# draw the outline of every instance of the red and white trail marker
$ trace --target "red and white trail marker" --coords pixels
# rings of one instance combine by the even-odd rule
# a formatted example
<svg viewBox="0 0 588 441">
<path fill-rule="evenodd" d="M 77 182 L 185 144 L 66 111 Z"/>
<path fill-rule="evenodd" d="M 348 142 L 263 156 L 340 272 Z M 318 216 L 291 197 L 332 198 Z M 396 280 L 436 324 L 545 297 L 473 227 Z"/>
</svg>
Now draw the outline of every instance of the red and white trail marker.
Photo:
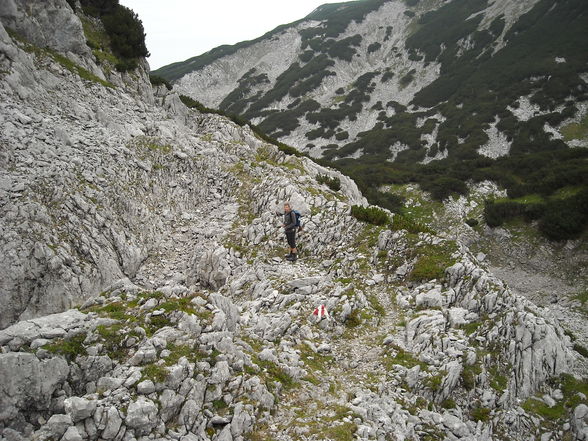
<svg viewBox="0 0 588 441">
<path fill-rule="evenodd" d="M 313 315 L 318 316 L 319 319 L 325 318 L 329 318 L 329 314 L 324 304 L 323 304 L 314 309 Z"/>
</svg>

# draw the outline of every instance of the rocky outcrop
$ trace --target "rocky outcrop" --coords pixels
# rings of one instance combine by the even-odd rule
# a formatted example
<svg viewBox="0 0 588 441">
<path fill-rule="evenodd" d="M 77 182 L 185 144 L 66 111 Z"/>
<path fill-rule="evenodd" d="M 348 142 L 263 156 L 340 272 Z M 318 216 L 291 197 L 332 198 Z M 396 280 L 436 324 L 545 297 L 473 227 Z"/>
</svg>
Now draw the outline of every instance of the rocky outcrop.
<svg viewBox="0 0 588 441">
<path fill-rule="evenodd" d="M 14 30 L 36 46 L 44 48 L 49 47 L 63 53 L 71 52 L 79 56 L 86 57 L 90 56 L 91 52 L 85 42 L 85 38 L 81 21 L 72 11 L 66 0 L 49 0 L 42 3 L 26 0 L 5 0 L 0 7 L 0 19 L 3 25 Z"/>
<path fill-rule="evenodd" d="M 219 115 L 201 115 L 181 106 L 176 95 L 158 91 L 157 104 L 143 101 L 135 91 L 82 78 L 48 56 L 29 54 L 1 28 L 0 141 L 0 257 L 1 318 L 0 351 L 0 434 L 3 439 L 241 441 L 247 439 L 336 439 L 341 432 L 362 440 L 396 438 L 495 439 L 501 432 L 511 439 L 556 433 L 585 438 L 586 396 L 569 392 L 573 384 L 581 391 L 586 383 L 567 374 L 575 362 L 568 336 L 542 310 L 515 295 L 480 265 L 467 249 L 433 233 L 413 233 L 365 224 L 350 215 L 351 205 L 367 203 L 351 180 L 306 158 L 290 157 Z M 284 262 L 285 241 L 277 212 L 286 199 L 303 213 L 304 230 L 299 236 L 300 261 Z M 562 409 L 561 419 L 553 429 L 534 403 Z M 337 191 L 315 181 L 318 174 L 339 178 L 342 185 Z"/>
</svg>

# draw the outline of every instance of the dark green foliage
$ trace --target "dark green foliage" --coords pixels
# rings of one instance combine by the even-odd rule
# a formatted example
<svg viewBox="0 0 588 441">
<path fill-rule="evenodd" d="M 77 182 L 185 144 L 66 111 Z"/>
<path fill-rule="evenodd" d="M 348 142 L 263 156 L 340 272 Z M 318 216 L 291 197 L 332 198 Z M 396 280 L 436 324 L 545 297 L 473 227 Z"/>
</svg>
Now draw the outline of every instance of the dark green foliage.
<svg viewBox="0 0 588 441">
<path fill-rule="evenodd" d="M 150 81 L 153 86 L 165 85 L 168 90 L 172 90 L 172 86 L 167 80 L 162 77 L 155 75 L 150 74 L 149 77 Z"/>
<path fill-rule="evenodd" d="M 355 35 L 341 40 L 329 40 L 327 42 L 331 41 L 330 46 L 328 50 L 328 54 L 330 57 L 337 58 L 347 61 L 351 61 L 353 57 L 356 53 L 356 51 L 353 47 L 359 46 L 363 38 L 359 35 Z"/>
<path fill-rule="evenodd" d="M 442 200 L 455 193 L 460 194 L 467 194 L 467 185 L 461 180 L 447 176 L 443 176 L 429 182 L 424 181 L 420 184 L 424 190 L 430 192 L 432 197 L 437 200 Z"/>
<path fill-rule="evenodd" d="M 389 223 L 389 218 L 386 212 L 375 206 L 365 207 L 354 205 L 351 209 L 351 215 L 357 219 L 363 222 L 369 223 L 375 225 L 384 225 Z"/>
<path fill-rule="evenodd" d="M 510 200 L 496 201 L 485 201 L 484 216 L 487 224 L 492 227 L 499 226 L 512 219 L 522 217 L 527 221 L 539 219 L 539 230 L 547 237 L 553 240 L 564 240 L 578 238 L 585 231 L 588 224 L 588 188 L 585 188 L 572 196 L 564 198 L 552 197 L 543 202 L 538 203 L 520 202 Z"/>
<path fill-rule="evenodd" d="M 377 42 L 373 42 L 375 43 L 370 44 L 367 49 L 368 50 L 368 54 L 371 53 L 378 51 L 382 46 L 381 43 Z"/>
<path fill-rule="evenodd" d="M 347 131 L 343 131 L 335 134 L 335 139 L 339 141 L 342 141 L 349 138 L 349 135 Z"/>
<path fill-rule="evenodd" d="M 584 357 L 587 358 L 588 358 L 588 349 L 585 347 L 579 344 L 575 343 L 573 346 L 573 349 Z"/>
<path fill-rule="evenodd" d="M 316 178 L 317 182 L 321 184 L 326 184 L 331 190 L 335 191 L 339 191 L 341 188 L 341 183 L 339 178 L 337 177 L 330 177 L 326 175 L 318 175 Z"/>
<path fill-rule="evenodd" d="M 349 24 L 353 21 L 361 23 L 367 14 L 380 8 L 387 0 L 365 0 L 360 2 L 354 2 L 327 4 L 321 6 L 305 18 L 312 20 L 326 21 L 324 28 L 311 29 L 306 30 L 315 35 L 323 35 L 334 38 L 345 31 Z M 306 34 L 307 38 L 310 35 Z"/>
<path fill-rule="evenodd" d="M 465 223 L 469 226 L 473 228 L 479 224 L 479 221 L 477 219 L 469 218 L 465 220 Z"/>
<path fill-rule="evenodd" d="M 481 421 L 486 422 L 489 420 L 490 414 L 490 410 L 489 408 L 478 406 L 480 407 L 475 407 L 471 410 L 470 414 L 472 419 L 475 421 Z"/>
<path fill-rule="evenodd" d="M 287 110 L 279 111 L 271 114 L 259 124 L 259 129 L 276 137 L 286 136 L 299 126 L 298 118 L 309 112 L 315 111 L 320 108 L 320 104 L 311 99 L 301 102 L 297 107 Z"/>
<path fill-rule="evenodd" d="M 401 86 L 405 87 L 409 85 L 414 79 L 414 76 L 417 70 L 413 69 L 410 71 L 404 76 L 400 79 L 400 82 Z"/>
<path fill-rule="evenodd" d="M 299 55 L 300 60 L 306 63 L 312 59 L 314 55 L 314 51 L 310 50 L 308 50 Z"/>
<path fill-rule="evenodd" d="M 285 71 L 277 77 L 274 87 L 253 103 L 244 115 L 247 118 L 252 118 L 257 116 L 261 116 L 263 111 L 273 103 L 280 100 L 284 97 L 289 94 L 294 97 L 299 97 L 319 86 L 324 77 L 335 74 L 327 69 L 335 63 L 326 56 L 322 54 L 315 57 L 302 67 L 299 63 L 294 63 Z"/>
<path fill-rule="evenodd" d="M 347 118 L 351 121 L 357 120 L 357 115 L 363 108 L 363 102 L 367 102 L 370 98 L 369 94 L 373 91 L 375 86 L 372 82 L 373 78 L 378 75 L 378 72 L 369 72 L 360 76 L 353 84 L 353 88 L 347 95 L 344 102 L 340 104 L 339 108 L 324 108 L 318 112 L 310 112 L 306 115 L 306 119 L 313 124 L 319 123 L 322 129 L 328 128 L 332 130 L 338 127 L 340 122 Z M 313 132 L 312 136 L 323 133 L 323 131 Z M 325 159 L 330 159 L 326 155 Z"/>
<path fill-rule="evenodd" d="M 270 83 L 266 73 L 258 75 L 254 75 L 257 69 L 253 68 L 247 72 L 238 80 L 239 86 L 228 94 L 219 105 L 219 109 L 237 114 L 243 113 L 248 104 L 255 101 L 261 96 L 258 94 L 251 97 L 250 94 L 252 88 L 261 84 Z"/>
<path fill-rule="evenodd" d="M 112 49 L 115 55 L 125 60 L 132 60 L 141 57 L 146 57 L 150 55 L 145 45 L 145 35 L 142 23 L 134 12 L 123 6 L 118 6 L 112 14 L 109 14 L 102 17 L 102 21 L 110 38 Z"/>
<path fill-rule="evenodd" d="M 394 73 L 389 70 L 388 70 L 382 75 L 381 80 L 381 82 L 384 83 L 393 78 L 394 77 Z"/>
<path fill-rule="evenodd" d="M 393 230 L 405 230 L 412 234 L 425 233 L 434 233 L 429 227 L 407 215 L 398 213 L 393 217 L 392 226 Z"/>
<path fill-rule="evenodd" d="M 427 13 L 421 17 L 419 21 L 422 26 L 406 40 L 406 47 L 410 50 L 419 50 L 425 52 L 425 61 L 434 61 L 441 53 L 441 43 L 450 48 L 460 39 L 475 31 L 475 30 L 482 16 L 466 21 L 468 17 L 482 9 L 486 6 L 488 0 L 465 0 L 457 2 L 451 2 L 436 10 Z"/>
<path fill-rule="evenodd" d="M 108 35 L 112 52 L 119 60 L 116 66 L 117 70 L 124 71 L 135 69 L 138 65 L 138 59 L 142 57 L 148 57 L 149 53 L 145 44 L 145 34 L 142 22 L 137 15 L 130 9 L 118 3 L 118 0 L 81 0 L 80 3 L 85 13 L 100 18 Z"/>
<path fill-rule="evenodd" d="M 571 197 L 559 200 L 555 200 L 548 203 L 545 210 L 545 214 L 541 218 L 539 224 L 539 228 L 542 233 L 549 238 L 555 240 L 577 239 L 585 231 L 588 224 L 588 187 L 582 191 Z"/>
</svg>

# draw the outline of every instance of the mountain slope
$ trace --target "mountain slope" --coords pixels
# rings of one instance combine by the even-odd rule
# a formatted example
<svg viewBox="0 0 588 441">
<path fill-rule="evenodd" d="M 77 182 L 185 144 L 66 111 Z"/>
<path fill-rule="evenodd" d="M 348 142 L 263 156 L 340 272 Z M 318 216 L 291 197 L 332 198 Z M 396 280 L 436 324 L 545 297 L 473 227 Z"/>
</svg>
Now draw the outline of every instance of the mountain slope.
<svg viewBox="0 0 588 441">
<path fill-rule="evenodd" d="M 465 193 L 467 181 L 493 180 L 503 186 L 513 198 L 538 194 L 542 209 L 530 216 L 541 221 L 541 231 L 548 237 L 559 240 L 580 237 L 588 221 L 588 212 L 577 209 L 588 196 L 587 164 L 588 59 L 586 55 L 588 4 L 580 0 L 487 1 L 475 0 L 449 2 L 384 0 L 325 5 L 304 19 L 277 29 L 260 39 L 213 51 L 182 64 L 182 77 L 163 68 L 157 72 L 175 80 L 175 89 L 207 105 L 248 118 L 265 132 L 316 157 L 326 159 L 355 178 L 374 203 L 386 204 L 387 198 L 377 193 L 382 184 L 417 182 L 439 200 L 452 193 Z M 564 212 L 570 223 L 558 218 L 557 212 Z M 514 216 L 516 210 L 500 209 Z M 496 214 L 497 205 L 488 209 Z"/>
<path fill-rule="evenodd" d="M 278 29 L 259 39 L 208 53 L 185 62 L 186 73 L 180 77 L 163 68 L 156 72 L 177 81 L 177 89 L 209 106 L 244 115 L 269 133 L 286 142 L 320 156 L 331 143 L 327 157 L 331 158 L 362 153 L 406 161 L 439 159 L 457 150 L 467 152 L 487 146 L 491 150 L 488 135 L 495 127 L 510 140 L 517 137 L 510 128 L 515 115 L 507 109 L 525 96 L 544 113 L 552 113 L 560 104 L 565 106 L 549 118 L 554 127 L 576 114 L 575 104 L 586 100 L 586 83 L 579 75 L 586 71 L 586 56 L 582 49 L 588 40 L 585 2 L 574 0 L 556 2 L 538 1 L 517 2 L 489 1 L 447 2 L 368 1 L 325 6 L 302 20 Z M 515 153 L 521 148 L 516 139 L 511 147 Z M 488 155 L 505 155 L 508 150 Z M 399 157 L 388 151 L 392 146 Z M 459 123 L 468 120 L 467 127 Z"/>
<path fill-rule="evenodd" d="M 0 269 L 2 320 L 0 338 L 0 437 L 9 440 L 119 440 L 242 441 L 252 439 L 469 439 L 484 440 L 560 437 L 586 438 L 587 385 L 581 357 L 559 323 L 546 310 L 516 295 L 461 243 L 428 225 L 403 222 L 401 217 L 375 207 L 361 210 L 367 203 L 352 180 L 307 158 L 290 156 L 224 117 L 192 111 L 164 87 L 151 88 L 142 74 L 119 76 L 119 86 L 91 75 L 68 55 L 41 47 L 4 29 L 0 21 L 0 231 Z M 283 260 L 285 242 L 277 210 L 288 199 L 303 213 L 305 231 L 299 236 L 301 259 L 294 264 Z M 34 23 L 48 11 L 78 23 L 65 0 L 34 9 L 24 0 L 15 3 L 18 12 Z M 321 320 L 312 312 L 323 304 L 331 316 Z M 95 55 L 86 53 L 83 60 L 89 67 Z M 42 31 L 56 32 L 49 23 Z M 339 180 L 340 186 L 323 184 Z"/>
</svg>

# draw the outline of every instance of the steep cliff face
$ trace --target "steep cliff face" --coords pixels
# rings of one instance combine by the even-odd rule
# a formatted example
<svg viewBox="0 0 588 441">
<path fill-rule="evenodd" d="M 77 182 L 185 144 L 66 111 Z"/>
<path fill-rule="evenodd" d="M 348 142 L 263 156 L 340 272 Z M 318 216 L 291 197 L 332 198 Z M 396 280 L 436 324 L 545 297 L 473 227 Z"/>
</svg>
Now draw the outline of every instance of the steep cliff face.
<svg viewBox="0 0 588 441">
<path fill-rule="evenodd" d="M 351 206 L 367 204 L 353 181 L 306 158 L 290 156 L 221 116 L 200 114 L 185 107 L 175 94 L 160 90 L 145 101 L 132 84 L 114 85 L 56 52 L 36 46 L 0 25 L 0 282 L 2 309 L 0 339 L 0 435 L 5 439 L 240 441 L 247 439 L 362 439 L 521 439 L 527 435 L 586 438 L 588 431 L 586 391 L 586 382 L 569 374 L 582 367 L 564 331 L 544 310 L 515 295 L 461 244 L 426 227 L 391 222 L 376 227 L 351 216 Z M 304 232 L 299 235 L 300 261 L 293 263 L 283 260 L 284 242 L 278 210 L 287 199 L 303 214 Z"/>
<path fill-rule="evenodd" d="M 492 158 L 508 155 L 517 141 L 511 126 L 555 112 L 534 136 L 564 138 L 559 129 L 584 119 L 586 106 L 585 59 L 576 51 L 588 42 L 582 22 L 588 12 L 583 2 L 510 1 L 428 2 L 395 0 L 354 2 L 323 6 L 304 19 L 276 30 L 256 40 L 214 50 L 198 57 L 162 68 L 156 72 L 175 81 L 177 90 L 208 105 L 246 116 L 279 139 L 319 157 L 323 155 L 330 159 L 376 155 L 393 161 L 429 163 L 467 149 Z M 586 145 L 585 135 L 576 138 L 565 136 L 570 145 Z M 548 41 L 543 34 L 557 28 L 562 32 Z M 487 96 L 501 96 L 495 103 L 487 103 Z M 471 119 L 466 128 L 459 122 Z"/>
</svg>

